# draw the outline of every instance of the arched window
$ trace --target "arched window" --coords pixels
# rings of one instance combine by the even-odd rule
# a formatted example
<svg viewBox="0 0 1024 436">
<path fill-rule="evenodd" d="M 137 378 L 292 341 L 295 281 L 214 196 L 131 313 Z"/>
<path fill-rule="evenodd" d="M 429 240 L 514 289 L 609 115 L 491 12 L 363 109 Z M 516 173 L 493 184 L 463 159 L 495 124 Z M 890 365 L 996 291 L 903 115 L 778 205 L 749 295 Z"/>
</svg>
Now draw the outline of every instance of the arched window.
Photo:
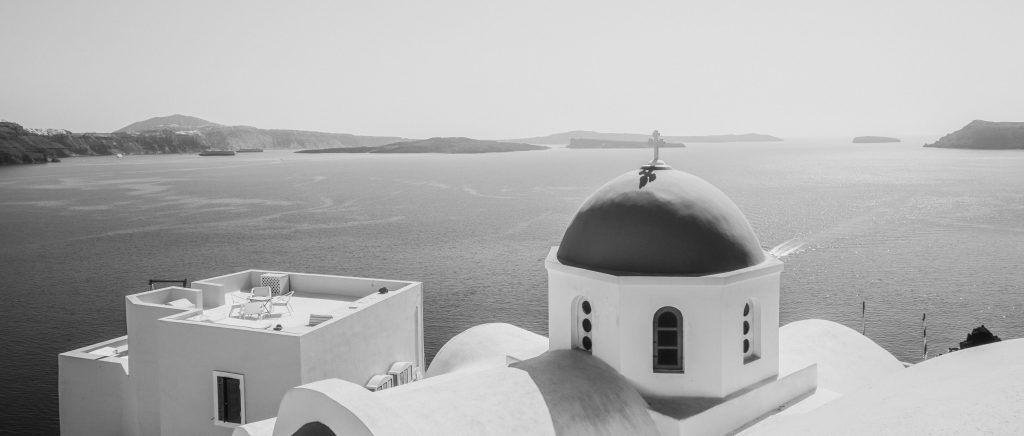
<svg viewBox="0 0 1024 436">
<path fill-rule="evenodd" d="M 653 371 L 658 372 L 684 372 L 683 317 L 678 309 L 671 307 L 663 307 L 656 312 L 653 319 Z"/>
<path fill-rule="evenodd" d="M 750 299 L 745 302 L 743 309 L 742 332 L 742 347 L 744 363 L 749 363 L 759 358 L 759 335 L 760 331 L 759 326 L 758 308 L 753 299 Z"/>
</svg>

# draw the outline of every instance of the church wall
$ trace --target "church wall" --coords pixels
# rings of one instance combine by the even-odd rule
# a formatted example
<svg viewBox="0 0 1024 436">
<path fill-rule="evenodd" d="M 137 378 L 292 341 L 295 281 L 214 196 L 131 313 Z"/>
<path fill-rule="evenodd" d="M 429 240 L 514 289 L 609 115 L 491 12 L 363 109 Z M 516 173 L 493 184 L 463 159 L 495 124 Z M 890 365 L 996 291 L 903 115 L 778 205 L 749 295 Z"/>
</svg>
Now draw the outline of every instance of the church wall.
<svg viewBox="0 0 1024 436">
<path fill-rule="evenodd" d="M 774 271 L 767 274 L 730 284 L 722 290 L 721 343 L 722 343 L 721 366 L 723 373 L 728 375 L 722 381 L 724 394 L 726 395 L 768 378 L 778 375 L 778 361 L 779 299 L 780 271 Z M 755 349 L 760 351 L 758 359 L 744 363 L 742 340 L 743 307 L 749 299 L 753 299 L 755 315 L 753 328 L 761 344 L 753 344 Z"/>
<path fill-rule="evenodd" d="M 557 265 L 548 268 L 549 276 L 549 345 L 551 350 L 573 348 L 572 338 L 575 327 L 573 314 L 576 310 L 575 303 L 578 297 L 582 296 L 589 300 L 593 308 L 591 319 L 594 325 L 591 334 L 593 345 L 592 354 L 617 370 L 620 365 L 620 336 L 618 332 L 620 304 L 617 289 L 617 277 L 589 271 Z"/>
<path fill-rule="evenodd" d="M 664 396 L 690 396 L 717 397 L 722 395 L 722 371 L 719 360 L 721 350 L 718 287 L 696 284 L 693 279 L 687 279 L 692 283 L 684 285 L 679 283 L 680 278 L 662 278 L 638 277 L 627 280 L 638 284 L 627 284 L 622 287 L 621 306 L 622 366 L 620 371 L 628 379 L 645 395 Z M 653 368 L 653 330 L 654 314 L 665 305 L 679 309 L 683 317 L 684 373 L 655 372 Z"/>
</svg>

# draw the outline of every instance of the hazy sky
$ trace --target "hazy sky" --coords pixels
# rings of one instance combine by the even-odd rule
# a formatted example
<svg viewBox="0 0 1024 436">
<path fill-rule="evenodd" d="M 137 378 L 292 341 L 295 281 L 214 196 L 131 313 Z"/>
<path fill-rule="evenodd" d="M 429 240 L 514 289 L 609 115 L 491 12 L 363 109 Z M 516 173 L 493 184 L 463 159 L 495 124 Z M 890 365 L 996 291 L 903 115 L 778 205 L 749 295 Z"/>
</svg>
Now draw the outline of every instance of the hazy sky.
<svg viewBox="0 0 1024 436">
<path fill-rule="evenodd" d="M 413 137 L 446 136 L 513 138 L 577 129 L 645 133 L 657 127 L 665 134 L 769 133 L 783 136 L 943 134 L 976 119 L 1024 121 L 1024 1 L 867 1 L 568 1 L 172 1 L 72 1 L 0 0 L 0 117 L 32 127 L 56 127 L 79 131 L 110 131 L 148 117 L 182 113 L 225 124 Z"/>
</svg>

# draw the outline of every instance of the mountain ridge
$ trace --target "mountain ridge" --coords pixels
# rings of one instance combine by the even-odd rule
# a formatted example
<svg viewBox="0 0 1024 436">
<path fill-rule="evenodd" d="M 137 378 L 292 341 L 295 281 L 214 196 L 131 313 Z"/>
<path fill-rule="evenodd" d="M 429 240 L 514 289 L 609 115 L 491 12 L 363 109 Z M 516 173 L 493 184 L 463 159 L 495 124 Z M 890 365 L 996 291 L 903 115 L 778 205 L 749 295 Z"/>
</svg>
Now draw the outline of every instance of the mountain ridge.
<svg viewBox="0 0 1024 436">
<path fill-rule="evenodd" d="M 178 114 L 174 114 L 169 116 L 153 117 L 145 120 L 132 123 L 110 133 L 138 133 L 146 131 L 160 130 L 185 131 L 196 130 L 203 127 L 212 126 L 223 126 L 220 124 L 211 122 L 200 118 Z"/>
</svg>

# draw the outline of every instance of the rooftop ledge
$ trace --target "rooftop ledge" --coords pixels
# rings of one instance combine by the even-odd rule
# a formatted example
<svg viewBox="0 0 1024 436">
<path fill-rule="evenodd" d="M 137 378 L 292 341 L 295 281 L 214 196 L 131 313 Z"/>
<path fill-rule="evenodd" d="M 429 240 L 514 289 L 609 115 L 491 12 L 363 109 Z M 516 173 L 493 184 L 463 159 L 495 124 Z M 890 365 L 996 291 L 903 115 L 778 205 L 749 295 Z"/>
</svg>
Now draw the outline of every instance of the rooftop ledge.
<svg viewBox="0 0 1024 436">
<path fill-rule="evenodd" d="M 249 330 L 262 333 L 286 335 L 301 335 L 323 327 L 415 286 L 418 282 L 261 270 L 247 270 L 240 272 L 192 282 L 193 289 L 169 288 L 133 295 L 136 304 L 154 304 L 173 309 L 172 302 L 182 305 L 181 298 L 186 299 L 195 306 L 163 318 L 166 322 L 200 324 L 221 328 Z M 291 311 L 283 304 L 270 304 L 271 312 L 259 319 L 239 317 L 241 306 L 235 302 L 255 286 L 259 286 L 260 278 L 265 273 L 288 274 L 289 290 L 294 292 L 290 299 Z M 308 326 L 311 315 L 322 315 L 331 317 L 318 325 Z M 382 294 L 377 291 L 386 287 L 389 292 Z M 182 291 L 192 291 L 193 295 Z M 280 324 L 280 330 L 274 330 Z"/>
<path fill-rule="evenodd" d="M 128 354 L 127 335 L 83 347 L 60 354 L 60 358 L 69 358 L 93 361 L 102 364 L 120 365 L 126 375 L 128 372 Z"/>
</svg>

